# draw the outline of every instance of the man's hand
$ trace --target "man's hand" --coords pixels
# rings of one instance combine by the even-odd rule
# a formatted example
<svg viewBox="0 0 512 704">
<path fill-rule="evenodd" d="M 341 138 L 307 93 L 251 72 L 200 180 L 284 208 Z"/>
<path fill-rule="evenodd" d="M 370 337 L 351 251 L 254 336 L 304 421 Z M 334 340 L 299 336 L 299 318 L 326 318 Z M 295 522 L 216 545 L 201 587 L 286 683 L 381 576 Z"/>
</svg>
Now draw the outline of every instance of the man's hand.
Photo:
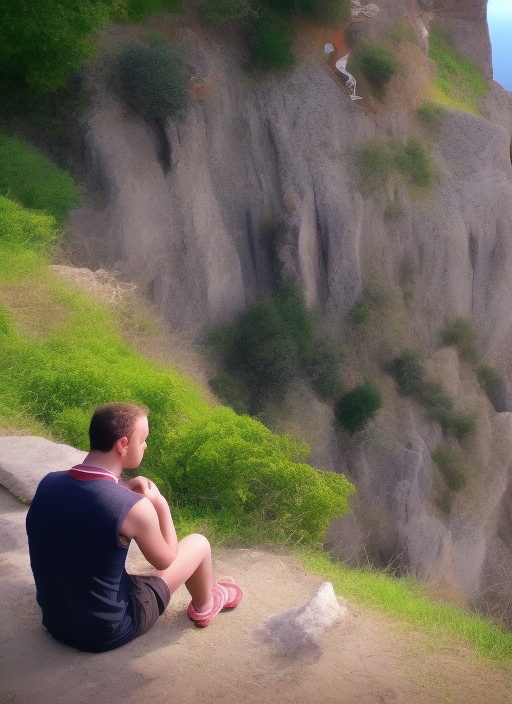
<svg viewBox="0 0 512 704">
<path fill-rule="evenodd" d="M 160 500 L 161 495 L 159 490 L 155 483 L 151 482 L 148 478 L 142 476 L 138 476 L 127 481 L 126 483 L 129 489 L 146 497 L 150 500 L 153 505 Z"/>
</svg>

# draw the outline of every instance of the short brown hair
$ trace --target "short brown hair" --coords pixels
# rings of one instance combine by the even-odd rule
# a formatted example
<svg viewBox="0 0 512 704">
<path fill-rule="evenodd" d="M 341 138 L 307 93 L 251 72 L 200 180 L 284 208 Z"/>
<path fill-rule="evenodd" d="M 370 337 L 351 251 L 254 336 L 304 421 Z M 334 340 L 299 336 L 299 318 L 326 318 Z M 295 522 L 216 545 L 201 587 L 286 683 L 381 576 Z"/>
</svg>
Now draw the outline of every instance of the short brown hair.
<svg viewBox="0 0 512 704">
<path fill-rule="evenodd" d="M 104 452 L 109 452 L 112 448 L 117 440 L 123 437 L 130 437 L 134 430 L 136 422 L 140 417 L 147 417 L 149 414 L 149 409 L 144 406 L 130 403 L 113 402 L 102 405 L 95 410 L 91 420 L 89 428 L 90 450 L 98 450 Z"/>
</svg>

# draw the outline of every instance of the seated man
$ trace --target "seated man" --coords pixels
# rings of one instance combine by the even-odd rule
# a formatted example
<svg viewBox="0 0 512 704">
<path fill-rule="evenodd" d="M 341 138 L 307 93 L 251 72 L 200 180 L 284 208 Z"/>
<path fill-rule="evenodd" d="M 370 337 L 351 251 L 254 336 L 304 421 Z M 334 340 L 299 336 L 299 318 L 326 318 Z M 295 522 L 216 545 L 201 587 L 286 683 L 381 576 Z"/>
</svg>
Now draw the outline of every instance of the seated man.
<svg viewBox="0 0 512 704">
<path fill-rule="evenodd" d="M 90 451 L 83 463 L 69 470 L 49 473 L 40 483 L 28 512 L 26 521 L 31 564 L 37 591 L 37 600 L 42 610 L 43 624 L 56 639 L 85 651 L 102 652 L 124 645 L 147 631 L 164 611 L 174 591 L 184 582 L 192 598 L 187 613 L 196 626 L 205 628 L 222 609 L 233 609 L 242 599 L 242 590 L 230 577 L 213 584 L 211 553 L 208 540 L 202 535 L 192 534 L 178 542 L 169 506 L 154 483 L 142 476 L 120 483 L 122 469 L 138 467 L 144 455 L 148 433 L 148 409 L 133 404 L 109 403 L 95 410 L 89 429 Z M 125 562 L 131 538 L 135 540 L 146 559 L 158 570 L 156 576 L 134 576 L 126 573 Z"/>
</svg>

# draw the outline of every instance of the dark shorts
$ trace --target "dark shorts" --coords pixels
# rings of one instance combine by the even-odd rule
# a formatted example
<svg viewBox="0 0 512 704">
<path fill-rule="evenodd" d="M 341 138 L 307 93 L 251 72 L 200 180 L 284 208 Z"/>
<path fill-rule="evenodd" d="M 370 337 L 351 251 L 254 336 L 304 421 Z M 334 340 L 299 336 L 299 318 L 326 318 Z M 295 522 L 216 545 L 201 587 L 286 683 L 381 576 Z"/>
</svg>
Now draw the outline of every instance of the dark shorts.
<svg viewBox="0 0 512 704">
<path fill-rule="evenodd" d="M 134 584 L 134 588 L 130 593 L 135 631 L 133 638 L 136 638 L 147 632 L 164 612 L 171 599 L 171 595 L 168 586 L 161 578 L 156 576 L 130 575 L 130 578 Z"/>
</svg>

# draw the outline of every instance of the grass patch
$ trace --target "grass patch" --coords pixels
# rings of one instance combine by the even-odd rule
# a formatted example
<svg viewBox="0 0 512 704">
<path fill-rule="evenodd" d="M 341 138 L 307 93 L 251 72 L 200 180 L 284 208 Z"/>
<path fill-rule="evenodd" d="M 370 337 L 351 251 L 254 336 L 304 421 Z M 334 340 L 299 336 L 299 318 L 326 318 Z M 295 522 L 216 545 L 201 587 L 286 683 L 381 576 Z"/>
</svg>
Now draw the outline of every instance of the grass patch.
<svg viewBox="0 0 512 704">
<path fill-rule="evenodd" d="M 436 63 L 437 73 L 434 79 L 434 97 L 436 101 L 475 114 L 480 115 L 480 101 L 487 93 L 488 87 L 484 76 L 477 65 L 456 51 L 451 40 L 445 31 L 438 27 L 433 26 L 430 31 L 429 46 L 429 57 Z"/>
<path fill-rule="evenodd" d="M 431 188 L 435 182 L 435 169 L 428 150 L 419 140 L 412 138 L 405 145 L 395 142 L 369 142 L 360 148 L 357 155 L 357 161 L 359 173 L 359 189 L 365 194 L 370 194 L 384 186 L 390 177 L 396 173 L 400 173 L 404 176 L 411 186 L 416 186 L 423 190 Z"/>
<path fill-rule="evenodd" d="M 333 561 L 329 556 L 319 551 L 309 551 L 303 550 L 297 554 L 305 568 L 331 582 L 337 594 L 358 605 L 371 608 L 390 617 L 399 619 L 413 630 L 420 629 L 434 640 L 448 638 L 460 643 L 461 638 L 478 654 L 508 669 L 511 669 L 512 649 L 512 634 L 478 616 L 469 613 L 454 605 L 433 602 L 426 596 L 420 584 L 411 578 L 395 578 L 385 573 L 370 569 L 353 569 Z"/>
<path fill-rule="evenodd" d="M 67 218 L 69 210 L 77 206 L 79 201 L 77 189 L 70 175 L 53 164 L 44 156 L 32 147 L 8 136 L 0 133 L 0 193 L 10 199 L 17 202 L 25 208 L 44 212 L 53 217 L 59 226 L 63 224 Z"/>
</svg>

